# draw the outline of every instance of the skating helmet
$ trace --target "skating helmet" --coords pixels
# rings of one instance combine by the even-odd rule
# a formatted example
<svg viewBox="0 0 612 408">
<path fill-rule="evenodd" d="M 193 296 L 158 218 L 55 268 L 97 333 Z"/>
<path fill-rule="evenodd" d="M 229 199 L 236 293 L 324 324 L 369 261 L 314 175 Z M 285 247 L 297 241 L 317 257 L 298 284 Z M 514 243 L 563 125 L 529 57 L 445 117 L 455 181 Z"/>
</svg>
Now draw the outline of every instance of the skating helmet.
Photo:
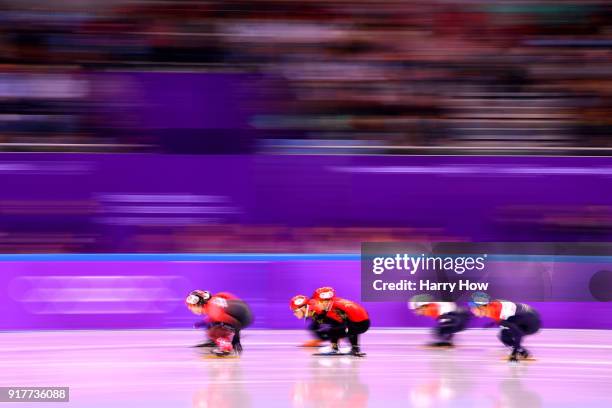
<svg viewBox="0 0 612 408">
<path fill-rule="evenodd" d="M 209 291 L 195 290 L 189 294 L 185 301 L 188 305 L 195 306 L 200 306 L 205 304 L 211 298 L 211 294 Z"/>
<path fill-rule="evenodd" d="M 336 297 L 335 290 L 331 287 L 322 287 L 317 289 L 316 289 L 313 295 L 313 299 L 318 300 L 331 300 Z"/>
<path fill-rule="evenodd" d="M 308 304 L 309 298 L 303 295 L 298 295 L 291 298 L 290 302 L 290 306 L 291 310 L 295 310 L 304 307 L 308 306 Z"/>
<path fill-rule="evenodd" d="M 408 304 L 410 310 L 415 310 L 427 305 L 433 302 L 433 298 L 429 295 L 425 294 L 420 294 L 413 297 L 412 297 Z"/>
<path fill-rule="evenodd" d="M 491 302 L 490 296 L 484 292 L 474 292 L 471 297 L 471 301 L 469 302 L 469 306 L 472 307 L 476 307 L 485 306 Z"/>
</svg>

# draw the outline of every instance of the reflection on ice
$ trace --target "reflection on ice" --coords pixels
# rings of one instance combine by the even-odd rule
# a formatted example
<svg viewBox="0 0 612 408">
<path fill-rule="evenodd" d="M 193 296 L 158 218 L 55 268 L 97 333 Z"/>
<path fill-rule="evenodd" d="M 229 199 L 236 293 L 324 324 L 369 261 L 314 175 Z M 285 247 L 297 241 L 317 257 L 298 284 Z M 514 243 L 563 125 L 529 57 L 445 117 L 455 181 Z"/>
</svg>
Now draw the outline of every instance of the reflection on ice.
<svg viewBox="0 0 612 408">
<path fill-rule="evenodd" d="M 292 407 L 297 408 L 334 408 L 343 407 L 360 408 L 368 406 L 369 389 L 367 384 L 360 379 L 360 365 L 362 361 L 346 356 L 336 356 L 332 357 L 321 357 L 313 358 L 304 372 L 304 378 L 297 381 L 294 385 L 292 391 Z"/>
</svg>

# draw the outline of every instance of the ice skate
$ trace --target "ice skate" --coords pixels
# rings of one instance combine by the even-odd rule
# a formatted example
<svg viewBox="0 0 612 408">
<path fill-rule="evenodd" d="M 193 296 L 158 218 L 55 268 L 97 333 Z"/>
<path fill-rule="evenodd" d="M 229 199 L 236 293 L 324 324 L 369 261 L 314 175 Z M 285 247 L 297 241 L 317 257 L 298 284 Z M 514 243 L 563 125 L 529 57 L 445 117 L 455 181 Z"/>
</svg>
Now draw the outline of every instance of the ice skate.
<svg viewBox="0 0 612 408">
<path fill-rule="evenodd" d="M 225 350 L 218 348 L 214 348 L 214 349 L 210 351 L 210 353 L 205 356 L 205 358 L 214 359 L 220 358 L 225 359 L 236 358 L 240 357 L 238 356 L 240 355 L 233 350 Z"/>
<path fill-rule="evenodd" d="M 518 350 L 517 355 L 518 359 L 521 361 L 535 361 L 535 359 L 526 349 L 522 348 Z"/>
<path fill-rule="evenodd" d="M 339 348 L 337 343 L 333 343 L 329 346 L 325 346 L 318 349 L 318 352 L 313 355 L 324 356 L 330 356 L 343 355 L 343 354 Z"/>
<path fill-rule="evenodd" d="M 220 357 L 224 357 L 228 356 L 232 354 L 232 352 L 228 350 L 223 350 L 218 348 L 214 348 L 216 349 L 213 349 L 211 354 L 213 354 L 216 356 Z"/>
<path fill-rule="evenodd" d="M 437 341 L 439 342 L 435 342 L 429 343 L 426 345 L 426 347 L 436 349 L 443 349 L 454 348 L 454 346 L 451 342 L 445 341 Z"/>
<path fill-rule="evenodd" d="M 511 362 L 530 361 L 535 361 L 535 360 L 527 350 L 521 347 L 521 348 L 514 349 L 511 354 L 507 357 L 507 361 Z"/>
<path fill-rule="evenodd" d="M 212 340 L 208 340 L 208 341 L 198 344 L 197 344 L 192 347 L 199 348 L 206 348 L 215 347 L 216 345 L 214 341 Z"/>
<path fill-rule="evenodd" d="M 349 353 L 351 356 L 358 357 L 363 357 L 367 354 L 361 351 L 359 346 L 355 346 L 353 347 L 352 347 Z"/>
<path fill-rule="evenodd" d="M 507 361 L 510 362 L 514 363 L 518 363 L 519 361 L 518 353 L 514 352 L 513 352 L 507 357 Z"/>
</svg>

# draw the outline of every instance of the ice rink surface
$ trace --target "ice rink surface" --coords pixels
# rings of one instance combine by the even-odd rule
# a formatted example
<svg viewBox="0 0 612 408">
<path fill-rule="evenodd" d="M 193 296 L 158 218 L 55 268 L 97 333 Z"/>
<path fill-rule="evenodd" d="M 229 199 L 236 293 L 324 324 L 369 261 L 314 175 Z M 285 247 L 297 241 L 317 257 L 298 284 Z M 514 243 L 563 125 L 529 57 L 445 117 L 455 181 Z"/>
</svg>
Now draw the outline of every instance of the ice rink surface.
<svg viewBox="0 0 612 408">
<path fill-rule="evenodd" d="M 501 361 L 507 352 L 497 341 L 495 329 L 471 330 L 459 335 L 456 350 L 428 350 L 421 345 L 430 340 L 428 331 L 423 329 L 373 330 L 363 336 L 363 350 L 369 354 L 364 358 L 311 356 L 313 350 L 295 347 L 309 337 L 305 331 L 244 331 L 243 343 L 246 350 L 240 359 L 206 359 L 200 350 L 189 347 L 203 340 L 203 333 L 195 330 L 22 332 L 0 332 L 0 386 L 70 386 L 72 400 L 68 403 L 4 404 L 0 406 L 31 407 L 126 407 L 167 408 L 330 407 L 420 407 L 556 407 L 612 407 L 612 331 L 568 330 L 546 330 L 526 340 L 526 344 L 538 361 L 516 364 Z"/>
</svg>

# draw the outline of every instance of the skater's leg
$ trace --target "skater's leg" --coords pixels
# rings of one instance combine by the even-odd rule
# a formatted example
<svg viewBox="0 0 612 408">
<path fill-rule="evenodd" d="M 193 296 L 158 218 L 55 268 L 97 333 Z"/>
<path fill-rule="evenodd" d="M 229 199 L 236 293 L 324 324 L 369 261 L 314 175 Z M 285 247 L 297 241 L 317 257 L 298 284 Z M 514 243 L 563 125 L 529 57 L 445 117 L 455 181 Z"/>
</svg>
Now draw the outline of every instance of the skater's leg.
<svg viewBox="0 0 612 408">
<path fill-rule="evenodd" d="M 337 352 L 339 348 L 338 347 L 338 342 L 340 338 L 346 337 L 346 327 L 344 324 L 336 323 L 324 323 L 320 325 L 317 331 L 317 336 L 322 339 L 326 339 L 330 341 L 331 345 L 332 351 Z"/>
<path fill-rule="evenodd" d="M 234 350 L 235 350 L 237 354 L 241 354 L 243 349 L 241 343 L 240 330 L 236 330 L 232 340 L 232 346 Z"/>
<path fill-rule="evenodd" d="M 540 330 L 541 326 L 541 322 L 538 314 L 534 311 L 530 311 L 530 312 L 518 314 L 508 319 L 517 327 L 521 334 L 521 339 L 526 335 L 534 334 Z M 513 350 L 513 354 L 517 354 L 519 356 L 524 359 L 530 357 L 530 353 L 522 345 L 520 340 L 519 343 Z"/>
<path fill-rule="evenodd" d="M 535 311 L 531 311 L 531 312 L 523 314 L 517 316 L 517 320 L 518 320 L 517 324 L 521 330 L 525 335 L 531 335 L 537 333 L 541 327 L 541 323 L 539 315 Z"/>
<path fill-rule="evenodd" d="M 364 355 L 364 353 L 361 353 L 359 342 L 359 335 L 365 333 L 369 329 L 370 325 L 370 320 L 366 320 L 364 321 L 355 323 L 351 322 L 348 324 L 347 331 L 348 338 L 350 342 L 351 346 L 351 354 L 359 356 Z"/>
<path fill-rule="evenodd" d="M 370 325 L 370 319 L 360 322 L 348 322 L 346 334 L 352 346 L 358 346 L 358 335 L 365 333 L 369 329 Z"/>
<path fill-rule="evenodd" d="M 343 326 L 336 326 L 327 332 L 328 334 L 331 345 L 332 351 L 337 352 L 339 351 L 339 347 L 338 345 L 339 339 L 345 337 L 345 330 Z"/>
<path fill-rule="evenodd" d="M 450 344 L 453 337 L 454 333 L 458 331 L 458 323 L 457 318 L 449 314 L 440 316 L 437 326 L 435 328 L 435 334 L 439 341 Z"/>
<path fill-rule="evenodd" d="M 519 327 L 514 321 L 515 319 L 510 318 L 510 319 L 504 321 L 500 324 L 501 328 L 500 332 L 499 337 L 503 344 L 509 347 L 512 349 L 510 357 L 510 361 L 516 361 L 518 356 L 523 350 L 521 346 L 522 339 L 524 334 Z"/>
<path fill-rule="evenodd" d="M 316 336 L 321 339 L 329 340 L 332 342 L 338 342 L 339 339 L 346 336 L 346 326 L 342 324 L 332 324 L 324 323 L 320 324 L 316 332 Z"/>
<path fill-rule="evenodd" d="M 235 329 L 229 326 L 225 325 L 215 325 L 210 328 L 208 332 L 209 336 L 215 343 L 217 347 L 213 352 L 218 355 L 226 355 L 231 354 L 234 350 L 233 343 L 236 331 Z"/>
<path fill-rule="evenodd" d="M 210 323 L 206 320 L 201 320 L 194 323 L 194 328 L 199 329 L 204 329 L 208 330 L 211 326 Z M 214 347 L 215 345 L 214 341 L 209 338 L 208 339 L 208 340 L 194 346 L 195 347 Z"/>
<path fill-rule="evenodd" d="M 228 306 L 226 312 L 227 314 L 235 319 L 237 323 L 234 326 L 238 329 L 243 329 L 251 325 L 254 319 L 250 309 L 248 305 L 243 301 L 235 299 L 228 301 Z"/>
<path fill-rule="evenodd" d="M 469 314 L 465 313 L 456 313 L 453 312 L 442 315 L 438 320 L 438 324 L 434 329 L 434 334 L 438 341 L 432 345 L 436 346 L 452 346 L 452 340 L 455 334 L 464 330 L 469 319 Z"/>
<path fill-rule="evenodd" d="M 499 334 L 499 338 L 503 344 L 514 349 L 521 347 L 521 342 L 523 334 L 517 325 L 512 322 L 508 321 L 501 322 L 501 330 Z"/>
</svg>

